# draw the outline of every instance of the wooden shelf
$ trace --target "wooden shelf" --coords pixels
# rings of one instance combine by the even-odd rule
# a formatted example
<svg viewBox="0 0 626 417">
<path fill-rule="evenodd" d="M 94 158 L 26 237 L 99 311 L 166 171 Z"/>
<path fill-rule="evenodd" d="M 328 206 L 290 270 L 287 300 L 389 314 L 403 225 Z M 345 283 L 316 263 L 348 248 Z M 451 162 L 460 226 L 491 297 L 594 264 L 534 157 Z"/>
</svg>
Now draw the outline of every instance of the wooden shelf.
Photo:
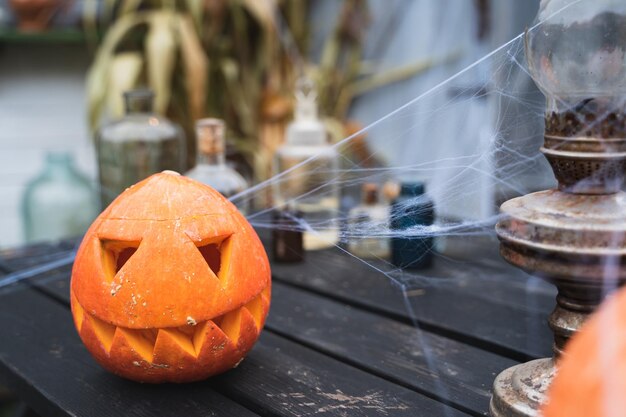
<svg viewBox="0 0 626 417">
<path fill-rule="evenodd" d="M 42 32 L 27 32 L 21 31 L 15 28 L 2 28 L 0 31 L 0 44 L 84 44 L 87 42 L 84 34 L 81 30 L 75 29 L 52 29 Z"/>
</svg>

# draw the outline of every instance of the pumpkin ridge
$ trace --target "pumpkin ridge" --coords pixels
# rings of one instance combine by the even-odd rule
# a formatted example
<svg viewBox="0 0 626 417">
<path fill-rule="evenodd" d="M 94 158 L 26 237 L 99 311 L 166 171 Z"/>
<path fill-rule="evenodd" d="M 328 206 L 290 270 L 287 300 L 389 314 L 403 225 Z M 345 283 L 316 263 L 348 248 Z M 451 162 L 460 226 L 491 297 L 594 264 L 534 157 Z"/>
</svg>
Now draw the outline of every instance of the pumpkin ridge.
<svg viewBox="0 0 626 417">
<path fill-rule="evenodd" d="M 204 213 L 206 214 L 182 216 L 170 218 L 158 219 L 143 218 L 123 217 L 108 217 L 104 216 L 101 218 L 102 220 L 125 221 L 135 221 L 158 222 L 181 221 L 192 219 L 197 219 L 205 217 L 211 217 L 224 216 L 224 213 Z"/>
</svg>

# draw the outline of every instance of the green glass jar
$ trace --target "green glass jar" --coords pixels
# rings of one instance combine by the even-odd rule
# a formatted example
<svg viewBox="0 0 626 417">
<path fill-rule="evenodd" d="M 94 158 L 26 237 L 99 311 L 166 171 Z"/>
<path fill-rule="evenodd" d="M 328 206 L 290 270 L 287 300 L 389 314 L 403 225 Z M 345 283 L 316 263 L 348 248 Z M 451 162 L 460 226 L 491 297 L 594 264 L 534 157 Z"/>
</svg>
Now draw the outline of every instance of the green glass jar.
<svg viewBox="0 0 626 417">
<path fill-rule="evenodd" d="M 25 236 L 27 242 L 58 239 L 82 235 L 87 229 L 98 213 L 98 204 L 95 192 L 89 181 L 76 170 L 71 153 L 59 152 L 57 153 L 48 153 L 43 171 L 27 185 L 22 204 L 22 214 Z"/>
</svg>

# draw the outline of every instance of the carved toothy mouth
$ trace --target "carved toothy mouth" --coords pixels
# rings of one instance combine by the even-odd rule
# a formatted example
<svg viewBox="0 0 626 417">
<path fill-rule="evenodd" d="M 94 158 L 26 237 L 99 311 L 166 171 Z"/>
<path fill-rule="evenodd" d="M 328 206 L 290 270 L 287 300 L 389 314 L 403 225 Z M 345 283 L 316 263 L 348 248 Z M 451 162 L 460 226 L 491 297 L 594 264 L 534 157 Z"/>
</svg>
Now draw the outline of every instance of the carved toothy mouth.
<svg viewBox="0 0 626 417">
<path fill-rule="evenodd" d="M 114 325 L 106 322 L 87 312 L 71 293 L 74 319 L 76 326 L 82 337 L 87 333 L 93 334 L 98 341 L 106 355 L 110 354 L 117 344 L 130 347 L 142 360 L 153 366 L 164 366 L 163 355 L 164 346 L 168 346 L 167 351 L 171 357 L 171 346 L 177 349 L 179 354 L 185 354 L 197 359 L 202 359 L 208 345 L 212 349 L 224 349 L 227 345 L 235 350 L 239 344 L 243 328 L 251 323 L 254 327 L 254 336 L 256 340 L 264 324 L 265 317 L 269 308 L 269 287 L 244 305 L 213 319 L 198 322 L 192 317 L 187 318 L 187 325 L 174 327 L 154 329 L 133 329 Z M 217 339 L 223 341 L 216 344 Z"/>
</svg>

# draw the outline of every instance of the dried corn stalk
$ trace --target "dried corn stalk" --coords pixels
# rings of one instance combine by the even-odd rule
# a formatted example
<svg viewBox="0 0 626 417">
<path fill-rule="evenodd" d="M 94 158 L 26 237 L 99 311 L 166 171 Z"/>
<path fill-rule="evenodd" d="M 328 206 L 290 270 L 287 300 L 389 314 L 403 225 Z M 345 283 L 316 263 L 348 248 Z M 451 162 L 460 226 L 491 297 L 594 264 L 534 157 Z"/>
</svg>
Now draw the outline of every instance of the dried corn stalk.
<svg viewBox="0 0 626 417">
<path fill-rule="evenodd" d="M 182 124 L 190 134 L 195 119 L 208 116 L 225 118 L 230 138 L 255 169 L 256 179 L 263 180 L 271 175 L 271 160 L 276 149 L 284 141 L 285 128 L 292 116 L 292 97 L 296 79 L 306 74 L 316 81 L 320 112 L 335 141 L 345 137 L 344 122 L 353 99 L 358 95 L 384 84 L 413 76 L 439 62 L 427 61 L 389 73 L 366 75 L 362 54 L 364 34 L 369 20 L 366 0 L 346 0 L 342 3 L 337 25 L 325 43 L 320 64 L 315 65 L 307 61 L 308 25 L 308 9 L 313 2 L 305 0 L 105 0 L 105 13 L 110 24 L 88 76 L 89 114 L 91 127 L 96 127 L 103 114 L 117 114 L 118 101 L 108 95 L 120 96 L 120 90 L 134 84 L 149 84 L 156 92 L 156 109 Z M 120 74 L 127 71 L 127 79 Z M 86 0 L 93 6 L 95 0 Z"/>
<path fill-rule="evenodd" d="M 151 14 L 149 22 L 149 28 L 145 42 L 145 52 L 147 68 L 148 82 L 155 94 L 154 108 L 157 113 L 165 114 L 169 105 L 172 92 L 172 80 L 178 46 L 173 32 L 176 15 L 167 11 L 159 11 Z"/>
<path fill-rule="evenodd" d="M 118 118 L 124 114 L 124 106 L 123 93 L 131 89 L 137 84 L 143 65 L 143 59 L 142 54 L 135 52 L 124 52 L 113 56 L 111 64 L 107 92 L 107 104 L 111 117 Z"/>
<path fill-rule="evenodd" d="M 209 64 L 208 59 L 195 32 L 191 18 L 182 16 L 178 20 L 178 24 L 180 40 L 180 47 L 182 59 L 185 70 L 185 83 L 189 104 L 189 111 L 192 122 L 204 116 L 206 101 L 206 96 L 208 89 L 208 81 L 207 77 Z"/>
<path fill-rule="evenodd" d="M 98 126 L 103 116 L 109 112 L 105 108 L 108 99 L 107 96 L 109 89 L 110 74 L 117 47 L 125 36 L 136 27 L 147 23 L 149 15 L 144 13 L 132 14 L 120 18 L 116 23 L 108 32 L 99 48 L 94 61 L 88 73 L 86 86 L 88 101 L 88 110 L 89 124 L 93 130 Z"/>
</svg>

